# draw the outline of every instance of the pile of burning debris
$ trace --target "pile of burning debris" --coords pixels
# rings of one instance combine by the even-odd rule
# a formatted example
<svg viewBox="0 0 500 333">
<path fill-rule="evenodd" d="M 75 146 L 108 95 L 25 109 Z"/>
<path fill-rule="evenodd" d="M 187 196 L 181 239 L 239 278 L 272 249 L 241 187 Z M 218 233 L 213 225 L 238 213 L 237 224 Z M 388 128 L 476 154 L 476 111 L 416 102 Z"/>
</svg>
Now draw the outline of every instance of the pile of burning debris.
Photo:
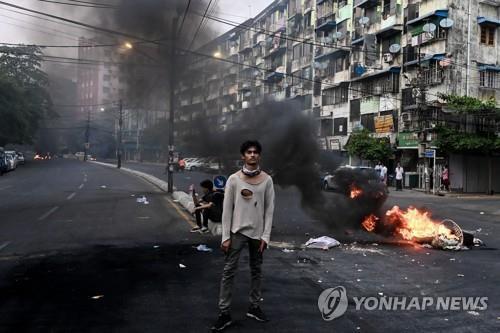
<svg viewBox="0 0 500 333">
<path fill-rule="evenodd" d="M 437 221 L 431 218 L 431 213 L 414 207 L 403 210 L 395 205 L 382 216 L 377 216 L 374 214 L 365 217 L 361 224 L 366 231 L 384 235 L 393 236 L 400 238 L 404 240 L 444 250 L 465 250 L 474 245 L 482 245 L 482 241 L 477 238 L 470 232 L 463 231 L 458 224 L 452 220 L 448 219 Z"/>
</svg>

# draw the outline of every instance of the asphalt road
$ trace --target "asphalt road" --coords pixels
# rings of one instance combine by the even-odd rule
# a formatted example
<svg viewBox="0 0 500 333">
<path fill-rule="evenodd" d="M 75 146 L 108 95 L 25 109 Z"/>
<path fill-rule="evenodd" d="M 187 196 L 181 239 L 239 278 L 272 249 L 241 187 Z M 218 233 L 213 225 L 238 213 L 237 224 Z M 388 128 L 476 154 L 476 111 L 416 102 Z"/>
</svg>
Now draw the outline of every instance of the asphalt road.
<svg viewBox="0 0 500 333">
<path fill-rule="evenodd" d="M 202 332 L 208 330 L 217 313 L 216 301 L 223 258 L 219 252 L 199 252 L 193 247 L 203 243 L 215 249 L 220 240 L 211 236 L 188 233 L 190 225 L 155 187 L 121 171 L 79 161 L 53 160 L 28 164 L 0 179 L 0 332 Z M 387 204 L 427 206 L 439 217 L 451 217 L 467 229 L 481 229 L 478 235 L 489 247 L 460 252 L 449 252 L 402 245 L 386 240 L 352 241 L 330 251 L 294 249 L 291 253 L 273 247 L 264 256 L 263 308 L 272 321 L 263 325 L 245 318 L 249 277 L 248 256 L 243 256 L 236 284 L 233 315 L 236 322 L 227 332 L 423 332 L 497 332 L 500 326 L 500 303 L 498 245 L 500 238 L 499 200 L 479 198 L 439 198 L 404 192 L 391 195 Z M 356 310 L 351 297 L 381 296 L 489 296 L 488 309 L 484 311 L 380 311 Z M 273 240 L 301 244 L 310 237 L 325 234 L 335 237 L 324 224 L 313 221 L 301 209 L 295 189 L 279 190 Z M 332 321 L 324 321 L 318 309 L 318 297 L 323 289 L 343 285 L 349 297 L 349 307 L 343 316 Z M 207 175 L 193 173 L 176 174 L 176 183 L 180 187 L 198 182 Z M 126 164 L 127 166 L 161 176 L 162 166 Z M 149 205 L 137 203 L 136 198 L 142 195 L 148 197 Z"/>
</svg>

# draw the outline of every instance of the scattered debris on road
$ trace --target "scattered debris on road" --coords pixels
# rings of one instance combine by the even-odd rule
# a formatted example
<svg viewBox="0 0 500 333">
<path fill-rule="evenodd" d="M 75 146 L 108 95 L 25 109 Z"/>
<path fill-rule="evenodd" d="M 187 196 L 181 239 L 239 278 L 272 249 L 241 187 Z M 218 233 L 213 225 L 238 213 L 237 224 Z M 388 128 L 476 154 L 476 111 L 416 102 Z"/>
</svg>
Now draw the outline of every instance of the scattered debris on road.
<svg viewBox="0 0 500 333">
<path fill-rule="evenodd" d="M 457 274 L 458 277 L 463 277 L 466 275 L 462 274 Z"/>
<path fill-rule="evenodd" d="M 340 242 L 337 241 L 337 240 L 327 236 L 321 236 L 323 237 L 314 238 L 310 238 L 305 244 L 305 248 L 327 250 L 333 247 L 337 247 L 340 246 Z"/>
<path fill-rule="evenodd" d="M 282 251 L 282 252 L 287 253 L 291 253 L 296 252 L 292 249 L 290 249 L 284 248 Z"/>
<path fill-rule="evenodd" d="M 183 269 L 187 267 L 188 266 L 182 265 L 184 264 L 179 264 L 179 267 Z"/>
<path fill-rule="evenodd" d="M 211 252 L 214 250 L 208 247 L 208 246 L 204 244 L 201 244 L 196 247 L 194 247 L 198 250 L 196 251 L 203 252 Z"/>
<path fill-rule="evenodd" d="M 100 187 L 101 189 L 105 189 L 108 187 L 105 185 L 101 185 Z"/>
<path fill-rule="evenodd" d="M 104 295 L 98 295 L 90 297 L 95 300 L 96 300 L 100 299 L 104 297 Z"/>
<path fill-rule="evenodd" d="M 142 195 L 141 197 L 136 199 L 137 204 L 138 203 L 142 203 L 146 205 L 150 204 L 149 203 L 149 202 L 146 197 L 147 196 Z"/>
</svg>

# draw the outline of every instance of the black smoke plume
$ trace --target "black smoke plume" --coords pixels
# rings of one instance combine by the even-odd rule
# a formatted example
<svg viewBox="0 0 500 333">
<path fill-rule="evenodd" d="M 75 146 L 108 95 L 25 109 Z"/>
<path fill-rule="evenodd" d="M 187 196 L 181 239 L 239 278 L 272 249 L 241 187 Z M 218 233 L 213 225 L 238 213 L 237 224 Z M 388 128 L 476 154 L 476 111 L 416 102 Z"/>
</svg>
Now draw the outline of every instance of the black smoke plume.
<svg viewBox="0 0 500 333">
<path fill-rule="evenodd" d="M 321 190 L 322 170 L 334 171 L 342 163 L 335 156 L 321 151 L 318 146 L 316 132 L 317 126 L 313 117 L 302 112 L 299 104 L 292 101 L 283 102 L 266 102 L 252 109 L 244 110 L 231 119 L 226 131 L 214 131 L 214 125 L 202 120 L 196 121 L 191 129 L 191 134 L 184 138 L 184 147 L 187 152 L 200 156 L 216 156 L 226 165 L 234 166 L 234 161 L 240 158 L 239 146 L 244 140 L 257 139 L 263 144 L 262 167 L 270 173 L 277 184 L 283 187 L 294 186 L 300 191 L 302 207 L 311 216 L 326 223 L 330 228 L 358 227 L 364 217 L 379 210 L 386 198 L 385 192 L 379 181 L 373 182 L 371 175 L 355 170 L 343 170 L 337 173 L 340 193 L 328 193 Z M 363 195 L 355 199 L 349 198 L 349 188 L 354 185 L 363 190 Z"/>
</svg>

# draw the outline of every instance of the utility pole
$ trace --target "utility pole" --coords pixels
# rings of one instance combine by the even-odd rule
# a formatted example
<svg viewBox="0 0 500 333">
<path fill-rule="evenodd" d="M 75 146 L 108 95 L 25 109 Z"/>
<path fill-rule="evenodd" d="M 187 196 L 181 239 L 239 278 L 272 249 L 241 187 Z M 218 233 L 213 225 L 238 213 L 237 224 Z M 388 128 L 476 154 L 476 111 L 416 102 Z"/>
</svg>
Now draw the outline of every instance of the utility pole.
<svg viewBox="0 0 500 333">
<path fill-rule="evenodd" d="M 89 146 L 90 128 L 90 108 L 88 108 L 87 111 L 87 118 L 85 135 L 84 154 L 84 161 L 87 161 L 87 158 Z"/>
<path fill-rule="evenodd" d="M 471 37 L 471 8 L 472 8 L 471 4 L 472 0 L 469 0 L 468 5 L 468 20 L 467 41 L 467 50 L 466 71 L 466 80 L 465 96 L 469 96 L 469 89 L 470 81 L 469 83 L 470 77 L 470 57 Z"/>
<path fill-rule="evenodd" d="M 418 51 L 418 77 L 417 82 L 419 94 L 418 96 L 419 100 L 418 107 L 418 121 L 421 133 L 422 133 L 421 138 L 422 143 L 425 145 L 424 154 L 424 178 L 425 194 L 430 192 L 430 176 L 429 160 L 425 155 L 425 151 L 427 148 L 427 142 L 426 144 L 427 137 L 427 133 L 423 119 L 423 112 L 425 108 L 426 98 L 425 94 L 426 90 L 422 68 L 421 44 L 419 40 Z"/>
<path fill-rule="evenodd" d="M 119 123 L 118 140 L 117 159 L 117 168 L 121 168 L 122 150 L 122 135 L 123 115 L 123 109 L 122 100 L 120 100 L 119 103 Z"/>
<path fill-rule="evenodd" d="M 170 106 L 169 115 L 169 139 L 167 172 L 168 174 L 168 192 L 173 194 L 173 185 L 174 151 L 175 150 L 174 143 L 174 117 L 175 113 L 174 110 L 175 104 L 174 99 L 175 95 L 176 71 L 176 34 L 178 19 L 179 18 L 175 17 L 172 23 L 172 42 L 171 47 L 170 58 L 169 89 L 169 108 Z"/>
</svg>

